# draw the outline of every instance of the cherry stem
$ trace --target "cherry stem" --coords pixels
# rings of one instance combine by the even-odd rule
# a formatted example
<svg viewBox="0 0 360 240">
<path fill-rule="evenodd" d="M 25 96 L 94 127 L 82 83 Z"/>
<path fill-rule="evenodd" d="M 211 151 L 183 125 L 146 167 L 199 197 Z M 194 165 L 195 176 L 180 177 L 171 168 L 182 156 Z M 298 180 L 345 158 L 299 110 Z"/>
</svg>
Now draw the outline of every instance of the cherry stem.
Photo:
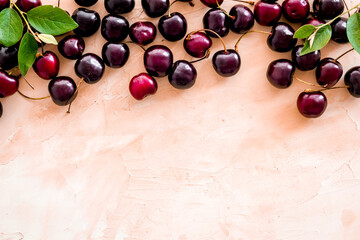
<svg viewBox="0 0 360 240">
<path fill-rule="evenodd" d="M 27 84 L 34 90 L 34 88 L 27 79 L 23 76 L 24 79 Z"/>
<path fill-rule="evenodd" d="M 339 56 L 335 59 L 334 58 L 333 62 L 339 61 L 338 60 L 347 54 L 353 51 L 355 49 L 353 48 L 351 49 L 350 49 L 344 53 Z"/>
<path fill-rule="evenodd" d="M 256 4 L 255 3 L 254 1 L 250 1 L 240 0 L 232 0 L 235 1 L 245 3 L 252 5 Z"/>
<path fill-rule="evenodd" d="M 168 17 L 172 16 L 171 15 L 171 11 L 170 10 L 172 5 L 176 3 L 177 1 L 178 3 L 178 0 L 174 0 L 170 5 L 168 9 Z"/>
<path fill-rule="evenodd" d="M 60 0 L 58 0 L 58 7 L 60 7 Z"/>
<path fill-rule="evenodd" d="M 345 0 L 342 0 L 345 6 L 345 7 L 348 12 L 348 13 L 349 19 L 351 15 L 350 14 L 348 6 Z"/>
<path fill-rule="evenodd" d="M 72 96 L 69 100 L 70 104 L 69 102 L 69 106 L 67 112 L 69 114 L 70 114 L 70 110 L 71 110 L 72 103 L 74 100 L 79 90 L 79 88 L 84 81 L 84 78 L 81 78 L 78 84 L 77 85 L 77 86 L 76 90 Z"/>
<path fill-rule="evenodd" d="M 339 87 L 325 88 L 324 88 L 318 91 L 320 91 L 321 92 L 329 90 L 340 89 L 346 89 L 351 87 L 349 86 L 341 86 Z"/>
<path fill-rule="evenodd" d="M 219 3 L 218 4 L 218 0 L 216 0 L 217 5 L 220 10 L 227 16 L 229 17 L 233 20 L 235 20 L 235 16 L 232 16 L 228 13 L 222 8 L 221 7 Z"/>
<path fill-rule="evenodd" d="M 210 50 L 207 51 L 205 56 L 197 60 L 196 60 L 189 62 L 193 64 L 199 62 L 208 58 L 210 54 Z"/>
<path fill-rule="evenodd" d="M 38 98 L 36 98 L 30 97 L 24 94 L 18 90 L 16 91 L 23 97 L 27 99 L 34 100 L 43 100 L 49 98 L 51 97 L 49 96 Z"/>
<path fill-rule="evenodd" d="M 208 32 L 210 32 L 216 35 L 220 40 L 221 41 L 224 48 L 225 53 L 227 53 L 228 52 L 226 46 L 226 45 L 223 39 L 219 34 L 214 31 L 210 29 L 202 29 L 200 30 L 194 31 L 188 34 L 187 38 L 190 39 L 191 35 L 195 34 L 195 33 L 203 31 Z"/>
<path fill-rule="evenodd" d="M 296 80 L 310 86 L 313 86 L 323 88 L 322 86 L 316 84 L 310 83 L 300 79 L 297 77 L 295 77 Z"/>
<path fill-rule="evenodd" d="M 241 36 L 238 40 L 235 45 L 235 51 L 238 51 L 238 45 L 242 38 L 248 34 L 249 33 L 255 32 L 258 33 L 263 33 L 269 35 L 273 34 L 271 32 L 261 31 L 255 30 L 251 30 L 249 31 L 248 31 Z"/>
<path fill-rule="evenodd" d="M 137 43 L 130 41 L 124 41 L 126 42 L 121 42 L 127 44 L 127 43 L 134 44 L 138 46 L 144 50 L 145 51 L 147 50 L 141 45 Z"/>
</svg>

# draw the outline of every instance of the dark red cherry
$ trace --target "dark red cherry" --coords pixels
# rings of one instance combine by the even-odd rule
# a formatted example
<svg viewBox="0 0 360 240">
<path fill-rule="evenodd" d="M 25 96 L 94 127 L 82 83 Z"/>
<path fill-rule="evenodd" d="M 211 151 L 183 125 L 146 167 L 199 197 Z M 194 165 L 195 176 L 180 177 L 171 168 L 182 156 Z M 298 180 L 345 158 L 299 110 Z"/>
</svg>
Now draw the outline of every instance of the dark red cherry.
<svg viewBox="0 0 360 240">
<path fill-rule="evenodd" d="M 349 93 L 353 96 L 357 98 L 360 98 L 360 69 L 359 65 L 348 70 L 345 75 L 344 80 L 346 86 L 350 86 L 348 88 Z"/>
<path fill-rule="evenodd" d="M 300 54 L 303 48 L 303 45 L 299 45 L 295 47 L 292 52 L 292 60 L 297 68 L 302 71 L 307 71 L 315 69 L 318 65 L 320 61 L 321 57 L 321 53 L 320 50 L 317 50 L 313 52 L 300 56 Z"/>
<path fill-rule="evenodd" d="M 168 15 L 164 15 L 164 16 L 160 18 L 158 25 L 159 31 L 166 40 L 171 41 L 177 41 L 183 38 L 185 35 L 187 31 L 187 22 L 185 18 L 181 13 L 175 12 Z"/>
<path fill-rule="evenodd" d="M 146 69 L 149 74 L 155 77 L 162 77 L 167 76 L 170 72 L 172 68 L 173 62 L 173 55 L 171 51 L 168 47 L 161 45 L 155 45 L 147 49 L 144 55 L 144 65 Z"/>
<path fill-rule="evenodd" d="M 131 12 L 134 8 L 135 4 L 135 1 L 133 0 L 105 0 L 104 2 L 106 10 L 111 14 L 122 14 Z"/>
<path fill-rule="evenodd" d="M 287 52 L 293 49 L 297 43 L 297 39 L 293 38 L 295 32 L 293 28 L 289 25 L 285 23 L 281 22 L 280 22 L 273 26 L 271 33 L 268 38 L 267 41 L 268 46 L 273 50 L 279 52 Z"/>
<path fill-rule="evenodd" d="M 2 11 L 4 9 L 9 7 L 10 5 L 10 0 L 0 0 L 0 11 Z"/>
<path fill-rule="evenodd" d="M 325 24 L 325 21 L 321 20 L 322 19 L 313 18 L 309 18 L 305 20 L 303 24 L 303 25 L 310 24 L 314 26 L 317 26 L 321 24 Z"/>
<path fill-rule="evenodd" d="M 75 60 L 81 57 L 85 49 L 85 44 L 84 40 L 80 37 L 75 35 L 71 35 L 67 36 L 59 42 L 58 47 L 59 52 L 66 58 L 73 60 Z"/>
<path fill-rule="evenodd" d="M 346 31 L 347 21 L 348 19 L 343 17 L 339 17 L 341 18 L 337 18 L 334 22 L 331 23 L 332 31 L 332 35 L 331 39 L 336 42 L 339 43 L 346 43 L 349 41 L 347 35 Z"/>
<path fill-rule="evenodd" d="M 36 72 L 38 76 L 46 80 L 49 80 L 56 77 L 57 76 L 59 72 L 60 62 L 56 54 L 50 51 L 47 51 L 43 54 L 38 55 L 33 65 L 33 68 L 35 72 Z"/>
<path fill-rule="evenodd" d="M 178 89 L 187 89 L 192 87 L 195 83 L 197 76 L 197 72 L 195 68 L 192 63 L 189 62 L 184 60 L 180 60 L 176 62 L 175 62 L 172 70 L 168 77 L 170 84 L 174 87 Z"/>
<path fill-rule="evenodd" d="M 34 8 L 42 5 L 41 0 L 17 0 L 16 4 L 22 11 L 27 12 Z"/>
<path fill-rule="evenodd" d="M 75 99 L 77 94 L 76 95 L 77 86 L 73 79 L 69 77 L 64 76 L 60 76 L 51 80 L 48 87 L 49 92 L 52 99 L 54 103 L 60 106 L 64 106 L 68 105 Z"/>
<path fill-rule="evenodd" d="M 10 47 L 6 47 L 2 45 L 0 45 L 0 67 L 5 70 L 9 70 L 17 66 L 18 66 L 18 53 L 19 47 L 16 43 L 16 45 Z"/>
<path fill-rule="evenodd" d="M 158 86 L 156 81 L 153 77 L 146 73 L 141 73 L 141 74 L 134 76 L 131 80 L 129 85 L 129 89 L 131 94 L 135 99 L 140 100 L 144 99 L 146 96 L 155 94 L 157 92 Z"/>
<path fill-rule="evenodd" d="M 149 17 L 154 18 L 159 17 L 165 14 L 169 8 L 170 4 L 169 0 L 141 0 L 142 6 L 145 12 Z"/>
<path fill-rule="evenodd" d="M 341 14 L 344 10 L 344 5 L 343 0 L 314 0 L 313 3 L 313 10 L 317 17 L 321 18 L 322 19 L 329 20 L 334 18 Z"/>
<path fill-rule="evenodd" d="M 281 6 L 277 3 L 276 2 L 272 3 L 273 2 L 258 1 L 255 6 L 254 9 L 254 15 L 255 19 L 260 25 L 267 26 L 271 26 L 277 23 L 279 20 L 281 16 L 282 11 L 281 10 Z"/>
<path fill-rule="evenodd" d="M 101 26 L 101 33 L 102 35 L 107 41 L 112 42 L 118 42 L 122 41 L 128 36 L 129 32 L 129 24 L 127 20 L 124 17 L 116 15 L 108 15 L 103 18 Z"/>
<path fill-rule="evenodd" d="M 338 61 L 334 61 L 334 59 L 332 58 L 325 58 L 320 61 L 320 62 L 316 69 L 316 77 L 318 84 L 326 88 L 330 88 L 334 86 L 339 80 L 343 74 L 343 70 L 342 66 Z"/>
<path fill-rule="evenodd" d="M 2 117 L 3 111 L 3 107 L 0 101 L 0 119 Z"/>
<path fill-rule="evenodd" d="M 203 20 L 203 25 L 205 29 L 209 29 L 212 30 L 218 34 L 222 37 L 224 37 L 229 34 L 229 30 L 231 18 L 228 17 L 222 10 L 218 9 L 211 9 L 204 15 Z M 208 32 L 207 33 L 208 35 L 212 37 L 217 37 L 214 33 Z"/>
<path fill-rule="evenodd" d="M 75 0 L 76 3 L 81 6 L 85 7 L 89 7 L 97 3 L 98 0 Z"/>
<path fill-rule="evenodd" d="M 282 5 L 283 13 L 284 17 L 291 22 L 301 22 L 305 20 L 309 16 L 310 10 L 310 5 L 308 1 L 309 0 L 285 0 Z"/>
<path fill-rule="evenodd" d="M 101 18 L 100 20 L 100 15 L 95 11 L 83 8 L 79 8 L 74 11 L 74 12 L 72 16 L 73 20 L 79 25 L 74 31 L 75 34 L 80 36 L 83 37 L 88 37 L 96 33 L 100 26 Z"/>
<path fill-rule="evenodd" d="M 212 41 L 210 37 L 206 34 L 202 32 L 196 32 L 185 37 L 183 45 L 184 45 L 184 48 L 188 54 L 192 56 L 197 58 L 201 58 L 204 57 L 209 50 L 212 45 Z"/>
<path fill-rule="evenodd" d="M 135 22 L 135 23 L 131 25 L 129 35 L 132 41 L 136 43 L 144 46 L 154 41 L 155 37 L 156 37 L 157 31 L 155 25 L 151 22 Z"/>
<path fill-rule="evenodd" d="M 280 59 L 274 61 L 269 64 L 267 71 L 267 78 L 268 80 L 274 87 L 282 89 L 287 88 L 291 85 L 293 81 L 293 77 L 295 70 L 295 66 L 290 60 L 284 59 Z"/>
<path fill-rule="evenodd" d="M 130 52 L 129 47 L 124 43 L 111 43 L 107 42 L 103 47 L 102 50 L 102 56 L 104 63 L 108 66 L 112 68 L 119 68 L 125 65 L 128 60 Z"/>
<path fill-rule="evenodd" d="M 212 63 L 215 70 L 218 74 L 224 77 L 230 77 L 234 75 L 239 71 L 241 64 L 241 60 L 239 54 L 234 50 L 231 49 L 226 51 L 225 50 L 221 50 L 215 53 L 212 59 Z"/>
<path fill-rule="evenodd" d="M 327 106 L 327 98 L 322 92 L 316 91 L 312 92 L 302 92 L 299 96 L 297 102 L 297 106 L 299 111 L 304 117 L 311 118 L 317 118 L 321 116 L 325 111 Z"/>
<path fill-rule="evenodd" d="M 241 4 L 236 4 L 238 5 L 233 6 L 230 11 L 229 13 L 230 15 L 235 17 L 235 19 L 231 21 L 230 22 L 230 28 L 233 32 L 242 34 L 248 31 L 253 27 L 254 23 L 254 16 L 252 11 L 247 7 Z"/>
<path fill-rule="evenodd" d="M 75 71 L 78 76 L 78 77 L 83 78 L 86 83 L 93 84 L 98 82 L 102 77 L 104 73 L 105 67 L 105 65 L 102 59 L 98 56 L 95 54 L 89 53 L 84 55 L 79 59 L 78 59 L 75 65 Z"/>
<path fill-rule="evenodd" d="M 0 70 L 0 98 L 2 98 L 10 96 L 17 92 L 19 85 L 19 83 L 17 78 L 13 76 L 11 76 L 5 71 L 1 69 Z"/>
<path fill-rule="evenodd" d="M 219 3 L 220 6 L 222 4 L 224 0 L 201 0 L 202 3 L 208 7 L 213 8 L 217 8 Z M 217 3 L 218 1 L 218 5 Z"/>
</svg>

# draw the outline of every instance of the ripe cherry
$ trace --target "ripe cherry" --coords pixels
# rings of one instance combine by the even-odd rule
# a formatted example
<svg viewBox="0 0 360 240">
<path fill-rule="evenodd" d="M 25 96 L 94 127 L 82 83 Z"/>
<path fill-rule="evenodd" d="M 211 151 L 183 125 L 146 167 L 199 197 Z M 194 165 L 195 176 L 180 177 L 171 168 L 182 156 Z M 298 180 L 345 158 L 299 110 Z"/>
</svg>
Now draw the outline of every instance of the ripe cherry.
<svg viewBox="0 0 360 240">
<path fill-rule="evenodd" d="M 129 86 L 129 90 L 131 94 L 135 99 L 140 100 L 144 99 L 146 96 L 155 94 L 157 92 L 158 86 L 156 81 L 153 77 L 146 73 L 141 73 L 141 74 L 134 76 L 131 80 Z"/>
<path fill-rule="evenodd" d="M 253 27 L 254 23 L 254 16 L 251 10 L 247 7 L 241 4 L 236 4 L 238 5 L 233 6 L 230 11 L 229 13 L 230 15 L 235 17 L 235 19 L 231 21 L 230 22 L 230 28 L 233 32 L 242 34 L 248 31 Z"/>
<path fill-rule="evenodd" d="M 172 70 L 168 77 L 170 84 L 174 87 L 178 89 L 187 89 L 192 87 L 195 83 L 197 76 L 197 72 L 195 68 L 192 63 L 189 62 L 184 60 L 180 60 L 176 62 L 175 62 Z"/>
<path fill-rule="evenodd" d="M 42 5 L 41 0 L 17 0 L 16 4 L 22 11 L 27 12 L 34 8 Z"/>
<path fill-rule="evenodd" d="M 131 12 L 134 8 L 135 4 L 135 1 L 133 0 L 105 0 L 104 2 L 106 10 L 111 14 L 122 14 Z"/>
<path fill-rule="evenodd" d="M 299 45 L 295 47 L 292 52 L 292 60 L 297 68 L 302 71 L 307 71 L 315 69 L 318 65 L 320 61 L 321 57 L 321 53 L 320 50 L 317 50 L 313 52 L 300 56 L 300 54 L 303 48 L 303 45 Z"/>
<path fill-rule="evenodd" d="M 305 20 L 308 16 L 310 12 L 310 5 L 308 1 L 309 0 L 285 0 L 282 5 L 283 13 L 285 18 L 291 22 L 300 22 Z"/>
<path fill-rule="evenodd" d="M 149 17 L 154 18 L 159 17 L 165 14 L 169 8 L 170 5 L 169 0 L 141 0 L 142 6 L 145 12 Z"/>
<path fill-rule="evenodd" d="M 0 98 L 2 98 L 10 96 L 17 92 L 17 91 L 19 87 L 19 83 L 17 78 L 13 76 L 11 76 L 5 71 L 1 69 L 0 70 Z"/>
<path fill-rule="evenodd" d="M 337 18 L 334 22 L 331 23 L 332 30 L 332 34 L 331 39 L 336 42 L 339 43 L 346 43 L 350 40 L 348 40 L 346 28 L 347 24 L 347 19 L 343 17 L 339 17 L 341 18 Z"/>
<path fill-rule="evenodd" d="M 348 86 L 348 90 L 351 95 L 357 98 L 360 98 L 360 68 L 359 66 L 349 69 L 346 73 L 344 79 L 345 85 Z"/>
<path fill-rule="evenodd" d="M 293 77 L 295 70 L 295 66 L 290 60 L 284 59 L 280 59 L 274 61 L 269 64 L 267 71 L 267 78 L 268 80 L 274 87 L 282 89 L 287 88 L 291 85 L 293 81 Z"/>
<path fill-rule="evenodd" d="M 231 18 L 228 17 L 222 10 L 218 9 L 211 9 L 204 15 L 203 20 L 203 25 L 205 29 L 209 29 L 212 30 L 222 37 L 224 37 L 229 34 L 229 30 Z M 215 38 L 217 37 L 214 33 L 208 32 L 208 35 Z"/>
<path fill-rule="evenodd" d="M 293 49 L 297 43 L 297 39 L 293 38 L 295 32 L 293 28 L 289 25 L 285 23 L 281 22 L 280 22 L 273 26 L 271 33 L 268 38 L 267 41 L 268 46 L 273 50 L 279 52 L 287 52 Z"/>
<path fill-rule="evenodd" d="M 194 32 L 196 33 L 189 34 L 185 37 L 183 45 L 184 45 L 184 48 L 188 54 L 192 56 L 197 58 L 201 58 L 205 56 L 209 50 L 212 45 L 212 41 L 210 37 L 206 34 L 202 32 Z"/>
<path fill-rule="evenodd" d="M 128 60 L 130 53 L 129 47 L 124 43 L 110 43 L 108 42 L 103 46 L 102 51 L 102 56 L 104 63 L 108 66 L 112 68 L 119 68 L 125 65 Z"/>
<path fill-rule="evenodd" d="M 89 53 L 84 55 L 79 59 L 78 59 L 75 65 L 75 71 L 78 76 L 78 77 L 83 78 L 86 83 L 91 84 L 97 83 L 102 77 L 104 73 L 105 67 L 105 65 L 102 59 L 98 56 L 95 54 Z"/>
<path fill-rule="evenodd" d="M 185 35 L 187 31 L 187 22 L 185 18 L 182 14 L 178 12 L 174 12 L 169 15 L 165 15 L 160 18 L 158 25 L 159 31 L 166 40 L 171 41 L 177 41 L 183 38 Z"/>
<path fill-rule="evenodd" d="M 254 9 L 254 15 L 256 20 L 260 25 L 267 26 L 271 26 L 277 23 L 280 19 L 282 11 L 281 10 L 281 6 L 275 1 L 258 1 L 255 6 Z"/>
<path fill-rule="evenodd" d="M 50 51 L 47 51 L 43 54 L 38 54 L 33 66 L 34 71 L 36 72 L 38 76 L 46 80 L 49 80 L 56 77 L 57 76 L 59 72 L 60 62 L 56 54 Z"/>
<path fill-rule="evenodd" d="M 0 67 L 5 70 L 9 70 L 17 66 L 18 66 L 18 52 L 19 48 L 18 44 L 15 45 L 10 47 L 6 47 L 2 45 L 0 45 Z"/>
<path fill-rule="evenodd" d="M 325 111 L 327 106 L 327 98 L 322 92 L 316 91 L 312 92 L 302 92 L 299 96 L 297 102 L 297 106 L 299 111 L 304 117 L 311 118 L 317 118 L 321 116 Z"/>
<path fill-rule="evenodd" d="M 310 24 L 314 26 L 317 26 L 321 24 L 325 24 L 325 21 L 322 20 L 317 18 L 309 18 L 305 20 L 303 24 L 303 25 Z"/>
<path fill-rule="evenodd" d="M 173 62 L 173 55 L 171 51 L 168 47 L 161 45 L 155 45 L 147 49 L 144 55 L 144 65 L 146 69 L 149 74 L 155 77 L 162 77 L 167 76 L 170 72 L 172 68 Z"/>
<path fill-rule="evenodd" d="M 131 25 L 129 35 L 132 41 L 136 43 L 144 46 L 154 41 L 154 40 L 156 36 L 157 32 L 155 25 L 151 22 L 146 21 L 148 22 L 135 22 L 135 23 Z"/>
<path fill-rule="evenodd" d="M 76 3 L 81 6 L 85 7 L 89 7 L 97 3 L 98 0 L 75 0 Z"/>
<path fill-rule="evenodd" d="M 95 11 L 83 8 L 79 8 L 74 11 L 74 12 L 72 16 L 73 20 L 80 26 L 74 30 L 73 30 L 75 34 L 80 36 L 83 37 L 88 37 L 96 33 L 100 26 L 100 15 Z"/>
<path fill-rule="evenodd" d="M 103 18 L 101 26 L 101 33 L 102 35 L 107 41 L 112 42 L 119 42 L 123 40 L 128 36 L 129 32 L 129 24 L 126 18 L 122 17 L 123 16 L 113 15 L 109 14 Z"/>
<path fill-rule="evenodd" d="M 241 64 L 241 60 L 239 55 L 235 50 L 229 49 L 231 50 L 221 50 L 215 53 L 212 59 L 212 63 L 215 70 L 218 74 L 224 77 L 230 77 L 234 75 L 239 71 Z"/>
<path fill-rule="evenodd" d="M 59 42 L 58 47 L 59 52 L 66 58 L 73 60 L 75 60 L 81 57 L 85 49 L 85 44 L 84 40 L 80 37 L 75 35 L 71 35 L 67 36 Z"/>
<path fill-rule="evenodd" d="M 2 117 L 3 111 L 3 107 L 1 101 L 0 103 L 0 119 Z"/>
<path fill-rule="evenodd" d="M 343 69 L 341 64 L 337 61 L 336 61 L 332 58 L 325 58 L 321 60 L 316 69 L 316 77 L 318 84 L 326 88 L 330 88 L 334 86 L 339 80 L 341 77 L 343 73 Z"/>
<path fill-rule="evenodd" d="M 343 0 L 314 0 L 313 3 L 313 8 L 314 12 L 318 17 L 322 19 L 329 20 L 334 18 L 341 14 L 344 10 L 344 5 Z"/>
<path fill-rule="evenodd" d="M 4 9 L 9 7 L 10 5 L 10 0 L 0 0 L 0 11 L 2 11 Z"/>
<path fill-rule="evenodd" d="M 220 6 L 222 4 L 224 0 L 201 0 L 202 3 L 208 7 L 213 8 L 217 8 L 219 3 Z M 217 3 L 218 1 L 218 5 Z"/>
<path fill-rule="evenodd" d="M 54 103 L 60 106 L 64 106 L 68 105 L 75 99 L 77 94 L 76 95 L 77 86 L 72 78 L 64 76 L 60 76 L 51 80 L 48 87 L 49 92 L 52 99 Z"/>
</svg>

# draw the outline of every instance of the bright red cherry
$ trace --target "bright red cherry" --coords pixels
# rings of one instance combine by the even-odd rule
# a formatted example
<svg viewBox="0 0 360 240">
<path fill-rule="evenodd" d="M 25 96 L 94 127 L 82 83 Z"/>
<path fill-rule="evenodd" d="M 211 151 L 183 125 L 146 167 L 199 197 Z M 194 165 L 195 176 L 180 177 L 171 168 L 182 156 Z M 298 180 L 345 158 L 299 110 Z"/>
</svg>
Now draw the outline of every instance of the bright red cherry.
<svg viewBox="0 0 360 240">
<path fill-rule="evenodd" d="M 147 22 L 135 22 L 135 23 L 131 25 L 129 35 L 132 41 L 136 43 L 144 46 L 154 41 L 155 37 L 156 37 L 157 31 L 155 25 L 151 22 L 145 21 Z"/>
<path fill-rule="evenodd" d="M 156 81 L 153 77 L 146 73 L 141 73 L 141 74 L 134 76 L 131 80 L 129 85 L 129 89 L 131 94 L 135 99 L 140 100 L 144 99 L 146 96 L 155 94 L 157 92 L 158 86 Z"/>
<path fill-rule="evenodd" d="M 258 1 L 255 6 L 254 9 L 254 15 L 256 20 L 260 25 L 267 26 L 271 26 L 275 24 L 279 21 L 282 12 L 281 7 L 278 3 L 274 2 L 266 1 Z"/>
<path fill-rule="evenodd" d="M 4 70 L 0 69 L 0 98 L 2 98 L 10 96 L 17 92 L 19 85 L 18 79 L 16 77 L 12 76 L 11 76 L 6 72 Z"/>
<path fill-rule="evenodd" d="M 310 5 L 308 1 L 309 0 L 285 0 L 282 5 L 284 17 L 291 22 L 300 22 L 305 20 L 308 16 L 310 12 Z"/>
<path fill-rule="evenodd" d="M 190 34 L 185 37 L 183 45 L 187 53 L 192 56 L 197 58 L 201 58 L 204 57 L 209 50 L 212 45 L 212 41 L 210 37 L 206 34 L 202 32 L 195 32 L 197 33 Z"/>
<path fill-rule="evenodd" d="M 316 91 L 313 92 L 302 92 L 299 96 L 297 102 L 297 106 L 299 111 L 304 117 L 311 118 L 317 118 L 321 116 L 324 112 L 326 110 L 327 104 L 327 98 L 322 92 Z"/>
<path fill-rule="evenodd" d="M 40 77 L 46 80 L 49 80 L 57 76 L 59 72 L 60 62 L 56 54 L 50 51 L 48 51 L 43 54 L 38 55 L 33 65 L 34 70 L 37 74 Z"/>
</svg>

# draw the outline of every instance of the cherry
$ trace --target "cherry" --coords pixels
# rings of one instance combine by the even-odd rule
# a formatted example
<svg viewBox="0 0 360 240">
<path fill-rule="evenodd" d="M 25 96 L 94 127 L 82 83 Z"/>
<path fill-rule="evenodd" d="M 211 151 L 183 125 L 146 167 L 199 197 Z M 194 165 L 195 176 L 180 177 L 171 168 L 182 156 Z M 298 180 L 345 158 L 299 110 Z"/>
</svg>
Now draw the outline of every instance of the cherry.
<svg viewBox="0 0 360 240">
<path fill-rule="evenodd" d="M 349 69 L 346 73 L 344 79 L 345 85 L 348 86 L 348 90 L 351 95 L 357 98 L 360 98 L 360 68 L 359 66 Z"/>
<path fill-rule="evenodd" d="M 42 5 L 41 0 L 17 0 L 16 4 L 20 9 L 21 10 L 25 12 L 27 12 L 34 8 Z"/>
<path fill-rule="evenodd" d="M 334 18 L 341 14 L 344 10 L 344 5 L 343 0 L 314 0 L 313 3 L 313 9 L 315 14 L 319 17 L 326 20 L 329 20 Z"/>
<path fill-rule="evenodd" d="M 268 46 L 273 50 L 279 52 L 287 52 L 293 49 L 297 43 L 297 39 L 293 38 L 295 32 L 293 28 L 289 25 L 286 23 L 280 22 L 273 26 L 271 33 L 268 38 L 267 41 Z"/>
<path fill-rule="evenodd" d="M 151 22 L 145 21 L 147 22 L 135 22 L 135 23 L 131 25 L 129 35 L 132 41 L 138 44 L 142 45 L 146 45 L 154 41 L 155 37 L 156 37 L 157 31 L 155 25 Z"/>
<path fill-rule="evenodd" d="M 142 6 L 145 12 L 149 17 L 154 18 L 159 17 L 165 14 L 169 8 L 170 5 L 169 0 L 141 0 Z"/>
<path fill-rule="evenodd" d="M 332 35 L 331 39 L 336 42 L 339 43 L 346 43 L 349 41 L 347 36 L 346 29 L 347 23 L 347 19 L 343 17 L 339 17 L 341 18 L 337 18 L 334 22 L 331 23 L 332 31 Z"/>
<path fill-rule="evenodd" d="M 303 45 L 297 45 L 292 51 L 292 60 L 297 68 L 302 71 L 307 71 L 315 69 L 318 65 L 320 61 L 321 57 L 321 53 L 320 50 L 317 50 L 313 52 L 300 56 L 300 54 L 303 48 Z"/>
<path fill-rule="evenodd" d="M 185 18 L 182 14 L 178 12 L 174 12 L 169 15 L 164 15 L 164 16 L 160 18 L 158 25 L 159 31 L 166 40 L 171 41 L 177 41 L 183 38 L 185 35 L 187 31 L 187 22 Z"/>
<path fill-rule="evenodd" d="M 77 86 L 72 78 L 64 76 L 60 76 L 51 80 L 48 87 L 49 92 L 52 99 L 54 103 L 60 106 L 64 106 L 68 105 L 76 98 Z"/>
<path fill-rule="evenodd" d="M 299 22 L 303 21 L 309 16 L 310 10 L 310 5 L 308 1 L 309 0 L 285 0 L 282 5 L 283 13 L 285 18 L 291 22 Z"/>
<path fill-rule="evenodd" d="M 3 108 L 1 102 L 0 103 L 0 119 L 2 116 L 3 112 Z"/>
<path fill-rule="evenodd" d="M 0 0 L 0 11 L 2 11 L 4 9 L 9 7 L 10 5 L 10 0 Z"/>
<path fill-rule="evenodd" d="M 173 62 L 173 55 L 171 51 L 168 47 L 161 45 L 154 45 L 146 50 L 144 56 L 144 65 L 146 69 L 149 74 L 155 77 L 162 77 L 167 76 L 170 72 L 172 68 Z"/>
<path fill-rule="evenodd" d="M 13 76 L 11 76 L 5 71 L 1 69 L 0 70 L 0 98 L 2 98 L 10 96 L 17 92 L 19 85 L 19 83 L 17 78 Z"/>
<path fill-rule="evenodd" d="M 0 45 L 0 67 L 5 70 L 9 70 L 17 66 L 18 66 L 18 53 L 19 47 L 17 44 L 10 47 L 6 47 L 2 45 Z"/>
<path fill-rule="evenodd" d="M 231 20 L 222 10 L 218 9 L 211 9 L 204 15 L 203 20 L 203 25 L 205 29 L 209 29 L 212 30 L 222 37 L 228 35 L 229 31 L 230 22 Z M 209 32 L 208 35 L 215 38 L 218 37 L 213 33 Z"/>
<path fill-rule="evenodd" d="M 201 0 L 202 3 L 207 6 L 211 8 L 217 8 L 219 3 L 220 6 L 222 4 L 224 0 Z M 218 5 L 217 3 L 218 1 Z"/>
<path fill-rule="evenodd" d="M 282 89 L 287 88 L 291 85 L 293 81 L 293 77 L 295 70 L 295 65 L 290 60 L 284 59 L 280 59 L 274 61 L 269 64 L 267 71 L 267 78 L 268 80 L 274 87 Z"/>
<path fill-rule="evenodd" d="M 327 99 L 325 95 L 321 92 L 317 91 L 312 91 L 314 92 L 302 92 L 299 96 L 297 102 L 297 106 L 299 111 L 304 117 L 311 118 L 315 118 L 319 117 L 323 114 L 326 109 L 327 105 Z"/>
<path fill-rule="evenodd" d="M 128 36 L 129 32 L 129 24 L 127 20 L 123 17 L 122 16 L 114 15 L 109 14 L 103 18 L 101 26 L 101 33 L 102 35 L 107 41 L 112 42 L 119 42 L 123 40 Z"/>
<path fill-rule="evenodd" d="M 230 21 L 230 28 L 233 32 L 242 34 L 248 31 L 253 27 L 254 23 L 254 16 L 251 10 L 247 7 L 241 4 L 236 4 L 238 5 L 233 6 L 230 11 L 229 13 L 230 15 L 235 17 L 234 21 Z"/>
<path fill-rule="evenodd" d="M 96 33 L 100 26 L 100 15 L 95 11 L 83 8 L 79 8 L 74 11 L 74 12 L 72 16 L 73 20 L 80 26 L 74 30 L 73 30 L 75 34 L 80 36 L 83 37 L 88 37 Z"/>
<path fill-rule="evenodd" d="M 303 24 L 303 25 L 310 24 L 314 26 L 317 26 L 321 24 L 325 24 L 325 21 L 321 20 L 322 19 L 313 18 L 309 18 L 305 20 Z"/>
<path fill-rule="evenodd" d="M 98 56 L 95 54 L 89 53 L 84 55 L 79 59 L 78 59 L 75 65 L 75 71 L 77 75 L 81 78 L 83 78 L 86 83 L 91 84 L 97 83 L 102 77 L 105 69 L 105 65 L 102 59 Z"/>
<path fill-rule="evenodd" d="M 343 73 L 343 69 L 341 64 L 337 61 L 336 61 L 332 58 L 325 58 L 320 61 L 320 62 L 316 69 L 316 77 L 318 84 L 326 88 L 330 88 L 332 87 L 338 82 L 341 77 Z"/>
<path fill-rule="evenodd" d="M 33 66 L 34 71 L 36 72 L 38 76 L 46 80 L 49 80 L 57 76 L 59 72 L 60 62 L 56 54 L 50 51 L 47 51 L 43 54 L 38 54 Z"/>
<path fill-rule="evenodd" d="M 88 7 L 89 7 L 97 3 L 98 0 L 75 0 L 76 3 L 81 6 Z"/>
<path fill-rule="evenodd" d="M 221 50 L 215 53 L 212 59 L 213 66 L 216 72 L 220 75 L 224 77 L 229 77 L 234 75 L 239 71 L 241 64 L 241 60 L 239 55 L 235 50 L 229 49 L 231 50 Z"/>
<path fill-rule="evenodd" d="M 197 58 L 201 58 L 205 56 L 209 50 L 212 45 L 212 41 L 210 37 L 206 34 L 202 32 L 196 32 L 192 34 L 188 34 L 184 40 L 184 48 L 188 54 L 192 56 Z"/>
<path fill-rule="evenodd" d="M 85 49 L 85 44 L 84 40 L 80 37 L 75 35 L 71 35 L 67 36 L 59 42 L 58 47 L 59 52 L 66 58 L 73 60 L 75 60 L 81 57 Z"/>
<path fill-rule="evenodd" d="M 275 1 L 273 2 L 258 1 L 255 5 L 254 9 L 254 13 L 255 19 L 260 25 L 267 26 L 271 26 L 277 23 L 279 20 L 281 16 L 282 11 L 281 10 L 281 6 L 277 3 Z"/>
<path fill-rule="evenodd" d="M 129 57 L 130 51 L 128 46 L 124 43 L 111 43 L 107 42 L 103 47 L 102 50 L 102 56 L 104 63 L 108 66 L 112 68 L 119 68 L 125 65 Z"/>
<path fill-rule="evenodd" d="M 131 12 L 134 8 L 135 4 L 135 1 L 133 0 L 105 0 L 104 2 L 106 10 L 110 13 L 113 14 L 122 14 Z"/>
<path fill-rule="evenodd" d="M 197 76 L 197 72 L 195 68 L 192 63 L 189 62 L 184 60 L 180 60 L 176 62 L 175 62 L 172 70 L 168 77 L 170 84 L 174 87 L 178 89 L 187 89 L 192 87 L 195 83 Z"/>
<path fill-rule="evenodd" d="M 141 73 L 141 74 L 134 76 L 131 80 L 129 85 L 129 89 L 131 94 L 135 99 L 140 100 L 144 99 L 146 96 L 155 94 L 157 92 L 158 86 L 156 81 L 153 77 L 146 73 Z"/>
</svg>

